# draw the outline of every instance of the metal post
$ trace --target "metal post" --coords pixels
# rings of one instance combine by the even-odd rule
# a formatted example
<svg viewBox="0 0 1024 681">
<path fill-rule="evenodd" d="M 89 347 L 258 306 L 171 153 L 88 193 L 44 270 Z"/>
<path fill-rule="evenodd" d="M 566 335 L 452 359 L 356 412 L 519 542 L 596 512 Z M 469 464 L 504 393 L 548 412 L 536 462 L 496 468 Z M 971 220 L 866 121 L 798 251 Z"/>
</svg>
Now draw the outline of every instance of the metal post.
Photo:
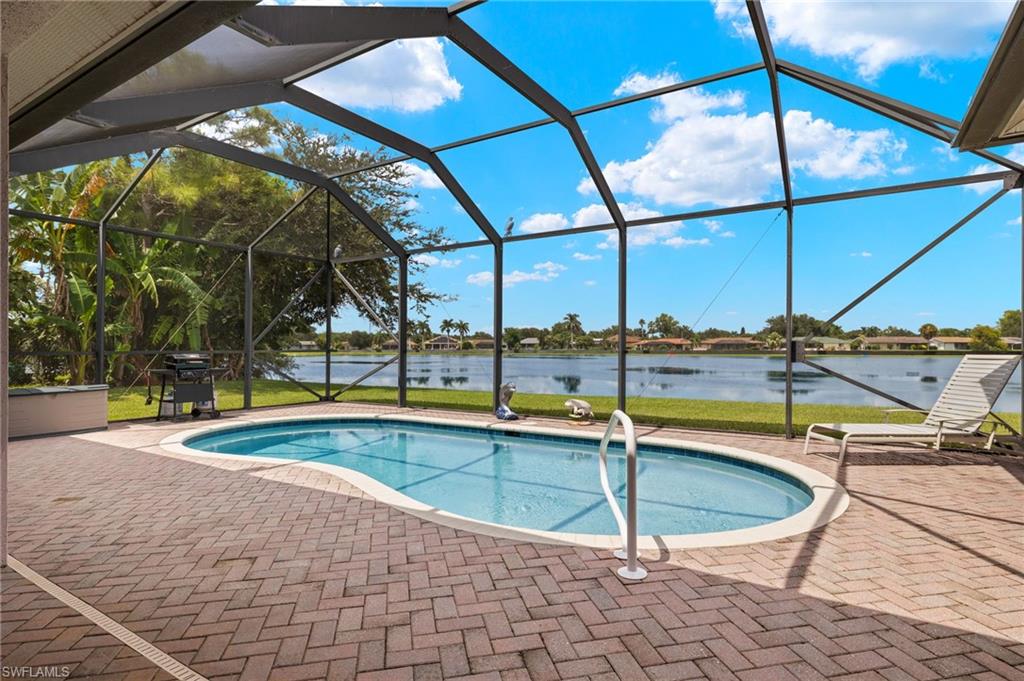
<svg viewBox="0 0 1024 681">
<path fill-rule="evenodd" d="M 399 302 L 398 339 L 399 343 L 398 352 L 398 386 L 397 407 L 407 407 L 408 336 L 408 265 L 409 259 L 407 255 L 399 257 Z"/>
<path fill-rule="evenodd" d="M 627 350 L 626 346 L 627 340 L 627 260 L 628 244 L 627 229 L 623 226 L 618 229 L 619 240 L 618 254 L 618 339 L 617 362 L 618 366 L 617 377 L 617 408 L 621 411 L 626 412 Z"/>
<path fill-rule="evenodd" d="M 1020 307 L 1021 317 L 1020 334 L 1022 363 L 1018 370 L 1021 374 L 1021 384 L 1020 413 L 1021 419 L 1019 429 L 1024 434 L 1024 179 L 1020 181 L 1021 201 L 1021 300 Z"/>
<path fill-rule="evenodd" d="M 8 493 L 8 430 L 9 344 L 8 323 L 9 301 L 9 216 L 6 209 L 9 201 L 9 151 L 7 61 L 7 53 L 0 53 L 0 203 L 4 208 L 0 213 L 0 567 L 6 567 L 7 561 Z"/>
<path fill-rule="evenodd" d="M 492 357 L 492 410 L 497 410 L 499 405 L 499 395 L 503 377 L 503 369 L 502 365 L 503 357 L 502 345 L 503 341 L 503 243 L 494 243 L 494 282 L 493 305 L 493 325 L 494 351 Z"/>
<path fill-rule="evenodd" d="M 787 211 L 786 250 L 786 270 L 785 274 L 786 290 L 785 322 L 786 340 L 785 391 L 785 435 L 788 440 L 794 437 L 793 414 L 793 370 L 794 340 L 793 307 L 793 210 L 791 206 Z"/>
<path fill-rule="evenodd" d="M 254 257 L 253 249 L 250 245 L 246 252 L 246 259 L 244 293 L 244 372 L 243 409 L 252 409 L 252 398 L 254 359 L 253 322 L 253 291 Z"/>
<path fill-rule="evenodd" d="M 786 301 L 785 320 L 786 340 L 785 391 L 785 437 L 790 440 L 794 436 L 793 421 L 793 355 L 794 351 L 793 332 L 793 282 L 792 271 L 793 249 L 793 223 L 794 203 L 780 92 L 778 81 L 778 68 L 765 17 L 759 0 L 747 0 L 747 8 L 768 76 L 784 194 L 787 217 L 786 252 Z"/>
<path fill-rule="evenodd" d="M 325 297 L 325 386 L 323 401 L 332 401 L 331 369 L 332 353 L 333 282 L 332 266 L 330 260 L 332 254 L 330 234 L 331 212 L 331 203 L 330 196 L 326 195 L 326 202 L 325 243 L 326 247 L 325 256 L 326 260 L 325 265 L 324 279 L 326 288 Z"/>
<path fill-rule="evenodd" d="M 105 358 L 105 286 L 106 264 L 105 250 L 106 234 L 106 221 L 101 221 L 98 228 L 97 239 L 96 293 L 95 326 L 95 352 L 96 356 L 95 381 L 98 384 L 106 383 Z"/>
</svg>

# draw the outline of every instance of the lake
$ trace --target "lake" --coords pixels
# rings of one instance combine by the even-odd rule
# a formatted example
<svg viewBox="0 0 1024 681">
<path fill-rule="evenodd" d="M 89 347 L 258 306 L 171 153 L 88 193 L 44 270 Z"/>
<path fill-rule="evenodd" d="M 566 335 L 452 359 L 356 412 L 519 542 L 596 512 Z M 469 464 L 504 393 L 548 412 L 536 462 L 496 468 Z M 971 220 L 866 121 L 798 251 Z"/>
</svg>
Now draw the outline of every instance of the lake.
<svg viewBox="0 0 1024 681">
<path fill-rule="evenodd" d="M 782 402 L 785 388 L 785 362 L 781 356 L 740 356 L 684 354 L 629 354 L 627 394 L 631 396 L 770 402 Z M 928 409 L 932 405 L 959 362 L 959 356 L 888 356 L 852 354 L 848 356 L 833 355 L 814 358 L 818 363 Z M 574 395 L 616 395 L 616 357 L 612 355 L 540 355 L 516 354 L 504 356 L 504 380 L 514 382 L 520 392 Z M 439 353 L 409 355 L 408 379 L 410 387 L 441 388 L 486 391 L 491 389 L 491 356 Z M 808 403 L 892 406 L 891 402 L 798 363 L 794 368 L 794 401 Z M 332 356 L 332 384 L 347 384 L 389 356 L 337 354 Z M 301 381 L 323 381 L 325 365 L 323 356 L 297 356 L 293 376 Z M 1020 368 L 997 405 L 999 411 L 1018 411 L 1020 403 Z M 364 385 L 395 386 L 398 366 L 391 365 L 366 381 Z"/>
</svg>

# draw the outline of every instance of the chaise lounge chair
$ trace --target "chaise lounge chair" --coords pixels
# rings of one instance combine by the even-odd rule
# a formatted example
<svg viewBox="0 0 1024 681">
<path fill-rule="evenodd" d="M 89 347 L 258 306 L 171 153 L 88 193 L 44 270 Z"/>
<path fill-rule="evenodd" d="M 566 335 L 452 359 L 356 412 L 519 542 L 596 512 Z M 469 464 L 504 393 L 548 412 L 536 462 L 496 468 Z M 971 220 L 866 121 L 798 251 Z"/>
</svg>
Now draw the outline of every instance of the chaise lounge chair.
<svg viewBox="0 0 1024 681">
<path fill-rule="evenodd" d="M 901 443 L 932 444 L 940 450 L 944 440 L 964 442 L 978 441 L 984 437 L 984 449 L 991 449 L 995 436 L 995 424 L 999 422 L 989 416 L 991 411 L 1020 361 L 1020 355 L 965 355 L 929 413 L 920 411 L 927 416 L 921 424 L 892 424 L 888 422 L 890 412 L 917 411 L 910 409 L 886 409 L 886 422 L 882 424 L 819 423 L 811 425 L 807 431 L 804 450 L 806 455 L 812 439 L 821 441 L 840 442 L 839 465 L 843 463 L 848 445 L 851 441 L 878 444 Z M 985 423 L 993 424 L 992 432 L 985 434 L 980 430 Z"/>
</svg>

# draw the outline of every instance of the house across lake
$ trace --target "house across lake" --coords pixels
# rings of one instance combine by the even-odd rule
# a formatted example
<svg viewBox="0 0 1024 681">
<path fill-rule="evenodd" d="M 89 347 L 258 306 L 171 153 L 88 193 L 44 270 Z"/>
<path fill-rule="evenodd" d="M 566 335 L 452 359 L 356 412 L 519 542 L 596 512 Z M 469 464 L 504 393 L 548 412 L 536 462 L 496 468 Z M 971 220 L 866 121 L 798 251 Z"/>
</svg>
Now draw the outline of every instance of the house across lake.
<svg viewBox="0 0 1024 681">
<path fill-rule="evenodd" d="M 696 348 L 698 350 L 712 352 L 744 352 L 757 351 L 763 349 L 763 343 L 751 337 L 721 337 L 719 338 L 711 338 L 703 340 Z"/>
<path fill-rule="evenodd" d="M 693 347 L 693 342 L 688 339 L 682 338 L 657 338 L 655 339 L 646 339 L 635 343 L 632 347 L 641 352 L 658 351 L 690 351 Z"/>
</svg>

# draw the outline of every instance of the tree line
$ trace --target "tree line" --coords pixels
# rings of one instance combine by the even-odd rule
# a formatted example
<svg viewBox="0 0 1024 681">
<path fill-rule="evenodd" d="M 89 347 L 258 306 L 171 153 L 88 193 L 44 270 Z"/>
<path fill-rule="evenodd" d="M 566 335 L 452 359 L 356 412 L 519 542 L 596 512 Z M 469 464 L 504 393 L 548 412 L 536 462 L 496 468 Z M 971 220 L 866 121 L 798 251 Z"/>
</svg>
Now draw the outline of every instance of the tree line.
<svg viewBox="0 0 1024 681">
<path fill-rule="evenodd" d="M 847 330 L 838 325 L 802 313 L 793 315 L 793 337 L 802 338 L 808 335 L 856 341 L 864 337 L 923 337 L 926 341 L 938 336 L 970 337 L 972 349 L 983 350 L 1007 349 L 1002 337 L 1019 337 L 1021 332 L 1020 310 L 1006 310 L 994 325 L 978 325 L 969 328 L 939 327 L 931 323 L 922 324 L 916 331 L 896 326 L 864 326 Z M 778 349 L 784 346 L 786 330 L 785 315 L 776 315 L 768 318 L 761 329 L 750 332 L 745 328 L 737 330 L 710 327 L 697 331 L 679 322 L 671 314 L 661 313 L 651 320 L 639 319 L 637 324 L 626 329 L 626 335 L 644 339 L 667 338 L 683 338 L 695 343 L 711 338 L 734 337 L 749 337 L 764 343 L 768 349 Z M 542 349 L 586 349 L 611 338 L 613 347 L 618 333 L 617 324 L 586 331 L 578 313 L 569 313 L 549 327 L 515 326 L 503 327 L 504 340 L 508 347 L 515 348 L 525 339 L 537 338 Z M 344 337 L 352 349 L 368 349 L 379 346 L 381 336 L 356 331 Z M 410 323 L 410 338 L 420 345 L 434 335 L 427 319 Z M 457 331 L 463 341 L 471 335 L 466 324 Z M 489 334 L 478 331 L 471 336 L 490 338 Z M 448 333 L 453 329 L 442 324 L 439 332 Z"/>
<path fill-rule="evenodd" d="M 291 180 L 188 149 L 167 149 L 109 222 L 150 234 L 108 230 L 103 248 L 106 270 L 102 291 L 105 303 L 105 346 L 110 353 L 105 380 L 113 384 L 134 383 L 160 350 L 224 351 L 219 360 L 237 376 L 242 366 L 245 256 L 241 250 L 162 238 L 174 235 L 245 247 L 310 189 Z M 11 216 L 11 384 L 85 383 L 94 381 L 99 290 L 97 286 L 98 232 L 94 225 Z M 379 241 L 321 190 L 312 195 L 262 242 L 255 256 L 254 327 L 259 334 L 314 274 L 321 263 L 282 257 L 271 252 L 327 258 L 333 252 L 355 255 L 380 251 Z M 99 221 L 139 169 L 145 157 L 136 154 L 11 178 L 11 204 L 14 208 L 83 221 Z M 326 134 L 256 108 L 222 116 L 210 124 L 213 136 L 329 175 L 385 159 L 386 150 L 362 151 L 354 148 L 343 135 Z M 412 248 L 442 243 L 444 228 L 427 229 L 415 221 L 411 206 L 414 196 L 402 165 L 394 164 L 343 177 L 340 184 L 400 241 Z M 290 361 L 277 352 L 286 349 L 298 334 L 308 334 L 341 306 L 351 304 L 348 291 L 332 278 L 319 277 L 265 336 L 257 349 L 263 365 Z M 385 319 L 397 319 L 397 264 L 386 258 L 338 265 L 368 303 Z M 442 297 L 417 281 L 409 286 L 410 305 L 421 312 Z M 327 286 L 332 286 L 333 310 L 326 311 Z M 424 267 L 410 262 L 414 272 Z"/>
</svg>

